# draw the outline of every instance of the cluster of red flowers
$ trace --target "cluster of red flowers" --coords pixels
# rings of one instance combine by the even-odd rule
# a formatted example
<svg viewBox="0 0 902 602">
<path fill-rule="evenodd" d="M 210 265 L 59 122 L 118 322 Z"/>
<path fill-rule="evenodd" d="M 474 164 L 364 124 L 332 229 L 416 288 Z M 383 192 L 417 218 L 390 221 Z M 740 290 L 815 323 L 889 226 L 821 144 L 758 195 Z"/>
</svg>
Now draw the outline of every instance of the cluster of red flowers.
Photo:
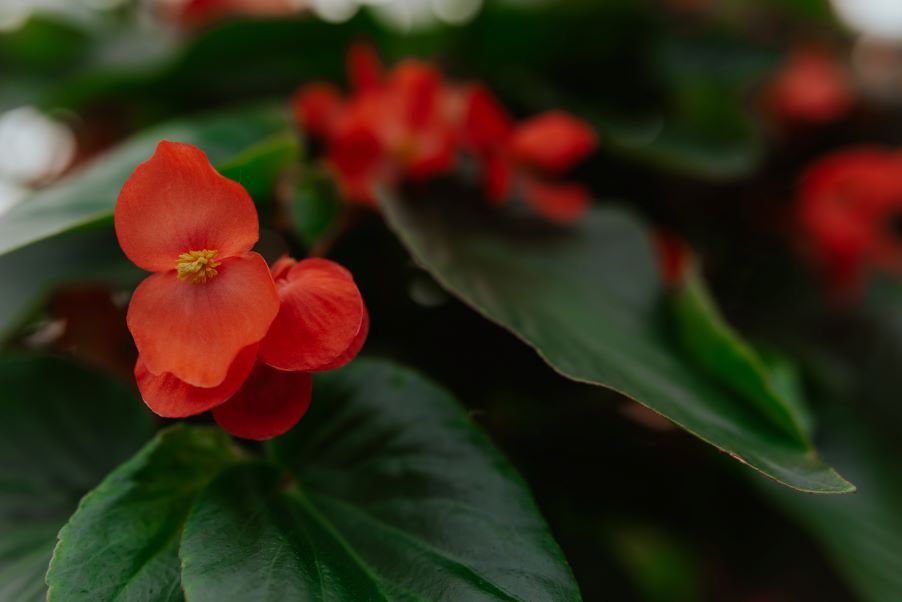
<svg viewBox="0 0 902 602">
<path fill-rule="evenodd" d="M 135 170 L 123 187 L 115 211 L 115 230 L 124 253 L 139 267 L 153 273 L 136 288 L 128 309 L 127 321 L 140 355 L 134 372 L 145 403 L 159 415 L 176 419 L 212 410 L 217 423 L 239 438 L 266 439 L 283 433 L 296 424 L 309 407 L 312 385 L 310 373 L 337 368 L 351 360 L 360 350 L 368 332 L 368 313 L 350 272 L 335 263 L 318 258 L 298 262 L 285 256 L 271 267 L 251 249 L 258 239 L 258 217 L 252 200 L 240 185 L 217 174 L 202 151 L 191 145 L 161 141 L 153 157 Z"/>
<path fill-rule="evenodd" d="M 902 272 L 902 234 L 900 230 L 902 215 L 902 156 L 899 152 L 875 148 L 859 148 L 838 152 L 822 159 L 812 166 L 803 177 L 799 193 L 799 220 L 811 245 L 812 252 L 825 270 L 835 293 L 842 295 L 854 294 L 859 291 L 867 274 L 873 271 L 883 271 L 897 274 Z"/>
<path fill-rule="evenodd" d="M 326 161 L 347 201 L 374 207 L 376 188 L 394 186 L 404 180 L 422 180 L 452 171 L 462 151 L 475 158 L 481 167 L 488 198 L 498 205 L 516 196 L 523 199 L 538 213 L 553 221 L 566 222 L 576 219 L 589 207 L 590 193 L 583 186 L 556 180 L 594 151 L 598 138 L 591 126 L 563 112 L 553 110 L 518 124 L 483 85 L 450 85 L 431 63 L 407 59 L 386 72 L 372 48 L 357 44 L 348 54 L 348 70 L 353 94 L 346 98 L 339 89 L 328 83 L 315 83 L 302 87 L 294 96 L 293 107 L 298 123 L 310 136 L 324 141 Z"/>
</svg>

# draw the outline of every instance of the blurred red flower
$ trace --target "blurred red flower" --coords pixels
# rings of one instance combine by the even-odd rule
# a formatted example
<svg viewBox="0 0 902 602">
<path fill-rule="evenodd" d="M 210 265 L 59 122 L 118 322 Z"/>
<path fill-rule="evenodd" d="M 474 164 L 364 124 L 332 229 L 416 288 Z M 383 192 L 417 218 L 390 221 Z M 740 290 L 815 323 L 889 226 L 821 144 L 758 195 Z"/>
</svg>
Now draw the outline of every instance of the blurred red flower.
<svg viewBox="0 0 902 602">
<path fill-rule="evenodd" d="M 587 209 L 590 203 L 590 192 L 584 187 L 577 184 L 556 182 L 551 179 L 573 168 L 596 149 L 598 142 L 596 134 L 591 126 L 561 111 L 551 111 L 532 118 L 518 125 L 488 90 L 481 86 L 472 86 L 464 92 L 463 142 L 482 162 L 487 194 L 492 202 L 501 203 L 518 193 L 539 214 L 553 221 L 568 222 L 579 218 Z"/>
<path fill-rule="evenodd" d="M 183 0 L 174 3 L 170 2 L 160 4 L 166 19 L 177 25 L 190 28 L 202 26 L 214 21 L 229 17 L 277 17 L 292 14 L 298 12 L 299 5 L 291 0 Z"/>
<path fill-rule="evenodd" d="M 124 186 L 115 210 L 115 227 L 123 252 L 140 267 L 153 272 L 136 290 L 129 307 L 127 321 L 140 354 L 134 372 L 144 401 L 158 415 L 175 418 L 190 416 L 215 408 L 214 417 L 235 436 L 262 439 L 286 432 L 300 419 L 310 402 L 310 372 L 335 369 L 351 360 L 360 351 L 368 331 L 368 316 L 361 296 L 348 270 L 322 258 L 298 262 L 285 257 L 269 269 L 261 256 L 249 251 L 258 238 L 257 211 L 243 187 L 217 174 L 202 152 L 191 145 L 163 141 L 151 159 L 138 167 Z"/>
<path fill-rule="evenodd" d="M 854 102 L 854 95 L 850 79 L 834 58 L 825 52 L 814 48 L 802 47 L 792 52 L 781 70 L 768 88 L 766 99 L 769 107 L 776 117 L 786 122 L 803 123 L 825 123 L 839 119 L 850 110 Z"/>
<path fill-rule="evenodd" d="M 589 191 L 576 184 L 555 182 L 552 178 L 574 167 L 597 147 L 597 136 L 589 125 L 563 112 L 552 111 L 517 125 L 498 102 L 483 86 L 456 87 L 449 85 L 435 67 L 422 61 L 405 60 L 386 72 L 371 47 L 358 44 L 350 49 L 347 63 L 353 94 L 347 99 L 332 85 L 317 82 L 303 87 L 294 95 L 293 107 L 296 118 L 307 133 L 326 142 L 326 159 L 347 201 L 375 207 L 374 189 L 378 186 L 394 187 L 402 181 L 427 179 L 452 170 L 459 149 L 473 153 L 481 163 L 489 199 L 500 204 L 515 195 L 523 197 L 539 214 L 562 223 L 579 217 L 589 205 Z"/>
<path fill-rule="evenodd" d="M 843 295 L 854 294 L 859 291 L 868 272 L 877 271 L 897 273 L 902 270 L 902 241 L 899 230 L 902 206 L 902 153 L 876 148 L 856 148 L 829 155 L 811 166 L 802 179 L 798 202 L 798 216 L 814 256 L 826 272 L 834 292 Z"/>
<path fill-rule="evenodd" d="M 343 195 L 348 201 L 375 207 L 374 189 L 379 185 L 391 186 L 403 179 L 423 179 L 448 171 L 454 164 L 453 134 L 446 113 L 447 87 L 440 73 L 428 63 L 411 60 L 403 61 L 386 74 L 370 47 L 357 45 L 351 48 L 348 59 L 349 79 L 353 82 L 354 94 L 345 100 L 336 89 L 324 83 L 314 83 L 302 88 L 296 93 L 293 103 L 295 114 L 308 134 L 326 139 L 326 161 L 335 176 Z"/>
</svg>

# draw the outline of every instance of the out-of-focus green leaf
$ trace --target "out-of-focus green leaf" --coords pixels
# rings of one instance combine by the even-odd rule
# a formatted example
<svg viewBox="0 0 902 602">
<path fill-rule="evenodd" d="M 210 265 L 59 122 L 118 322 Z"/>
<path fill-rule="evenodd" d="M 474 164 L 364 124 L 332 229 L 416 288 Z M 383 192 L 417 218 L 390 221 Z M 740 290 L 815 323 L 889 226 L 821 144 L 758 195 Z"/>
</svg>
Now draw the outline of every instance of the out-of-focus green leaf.
<svg viewBox="0 0 902 602">
<path fill-rule="evenodd" d="M 217 170 L 224 176 L 241 183 L 258 205 L 270 195 L 275 184 L 285 168 L 298 162 L 300 155 L 300 146 L 298 137 L 291 129 L 286 129 L 249 147 L 238 154 L 216 164 Z"/>
<path fill-rule="evenodd" d="M 288 476 L 262 464 L 245 465 L 223 474 L 200 498 L 187 522 L 181 550 L 184 588 L 189 601 L 317 599 L 321 600 L 578 600 L 579 594 L 569 570 L 522 481 L 447 392 L 412 373 L 388 363 L 359 360 L 339 372 L 316 375 L 316 401 L 297 429 L 270 445 L 275 461 L 290 470 Z"/>
<path fill-rule="evenodd" d="M 6 72 L 41 70 L 46 74 L 70 66 L 88 52 L 91 42 L 89 34 L 73 24 L 64 20 L 46 16 L 36 15 L 29 18 L 21 27 L 8 31 L 0 32 L 0 63 Z"/>
<path fill-rule="evenodd" d="M 296 151 L 286 146 L 291 128 L 286 109 L 271 107 L 227 111 L 208 116 L 171 122 L 145 131 L 103 155 L 81 170 L 25 200 L 0 217 L 0 255 L 61 233 L 110 219 L 122 185 L 136 166 L 150 157 L 159 141 L 164 139 L 191 143 L 205 151 L 214 164 L 231 162 L 231 172 L 240 183 L 244 179 L 258 189 L 264 178 L 293 157 Z"/>
<path fill-rule="evenodd" d="M 652 528 L 627 523 L 618 525 L 612 530 L 611 541 L 616 553 L 632 578 L 636 587 L 642 594 L 642 600 L 646 602 L 695 602 L 701 599 L 701 584 L 699 568 L 690 552 L 676 540 L 663 531 L 658 531 Z"/>
<path fill-rule="evenodd" d="M 313 245 L 332 228 L 341 212 L 342 204 L 333 179 L 324 171 L 309 167 L 302 175 L 295 189 L 291 207 L 292 211 L 292 219 L 295 229 L 303 242 L 308 245 Z"/>
<path fill-rule="evenodd" d="M 150 435 L 149 413 L 124 385 L 65 360 L 42 356 L 0 355 L 0 599 L 21 602 L 44 600 L 46 596 L 44 578 L 58 531 L 75 508 L 80 497 L 99 482 L 107 472 L 138 449 Z"/>
<path fill-rule="evenodd" d="M 884 445 L 880 437 L 864 428 L 856 417 L 848 409 L 824 420 L 826 438 L 819 444 L 827 458 L 856 483 L 858 489 L 854 495 L 833 497 L 797 495 L 760 481 L 761 490 L 794 520 L 804 527 L 821 546 L 850 585 L 868 602 L 892 602 L 902 599 L 902 480 L 899 470 L 899 454 L 889 446 Z"/>
<path fill-rule="evenodd" d="M 485 316 L 508 329 L 532 347 L 557 371 L 570 379 L 613 389 L 639 402 L 744 463 L 790 487 L 816 493 L 847 493 L 855 488 L 821 461 L 805 440 L 788 434 L 754 405 L 707 375 L 686 353 L 674 335 L 649 241 L 639 222 L 619 209 L 596 209 L 569 228 L 557 228 L 529 219 L 519 219 L 453 198 L 424 198 L 410 203 L 385 195 L 382 202 L 388 222 L 417 261 L 451 292 Z"/>
<path fill-rule="evenodd" d="M 146 274 L 126 259 L 120 250 L 114 231 L 109 223 L 98 227 L 72 231 L 0 256 L 0 280 L 4 285 L 0 290 L 0 341 L 14 333 L 33 313 L 43 302 L 50 291 L 55 287 L 71 284 L 101 284 L 129 289 L 138 283 Z"/>
<path fill-rule="evenodd" d="M 83 499 L 75 513 L 60 533 L 47 576 L 49 588 L 48 600 L 97 602 L 133 600 L 182 601 L 178 547 L 185 519 L 199 494 L 221 472 L 239 460 L 239 453 L 226 434 L 217 429 L 178 425 L 160 434 L 141 451 L 106 477 L 101 484 Z"/>
</svg>

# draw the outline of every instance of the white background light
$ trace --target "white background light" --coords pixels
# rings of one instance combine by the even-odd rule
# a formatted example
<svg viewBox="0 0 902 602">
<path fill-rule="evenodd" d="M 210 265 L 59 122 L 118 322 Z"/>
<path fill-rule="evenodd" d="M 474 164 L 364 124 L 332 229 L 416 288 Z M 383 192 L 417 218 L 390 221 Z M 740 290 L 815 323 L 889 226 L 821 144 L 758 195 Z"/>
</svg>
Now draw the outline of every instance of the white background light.
<svg viewBox="0 0 902 602">
<path fill-rule="evenodd" d="M 892 40 L 902 40 L 902 0 L 831 0 L 834 8 L 840 18 L 848 25 L 861 33 L 876 37 Z"/>
<path fill-rule="evenodd" d="M 36 184 L 55 178 L 71 163 L 75 153 L 75 142 L 73 134 L 67 126 L 48 117 L 34 108 L 26 106 L 9 111 L 0 115 L 0 177 L 8 182 L 20 185 Z"/>
</svg>

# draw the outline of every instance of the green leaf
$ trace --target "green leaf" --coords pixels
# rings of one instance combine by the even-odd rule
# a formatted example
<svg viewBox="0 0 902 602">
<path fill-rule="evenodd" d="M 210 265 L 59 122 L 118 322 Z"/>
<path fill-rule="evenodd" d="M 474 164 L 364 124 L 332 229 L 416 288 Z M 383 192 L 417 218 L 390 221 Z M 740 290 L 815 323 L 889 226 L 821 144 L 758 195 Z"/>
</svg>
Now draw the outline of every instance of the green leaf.
<svg viewBox="0 0 902 602">
<path fill-rule="evenodd" d="M 464 204 L 461 199 L 432 198 L 410 203 L 386 196 L 381 200 L 388 222 L 417 261 L 445 287 L 483 315 L 501 325 L 530 345 L 560 374 L 577 381 L 607 387 L 632 398 L 746 464 L 784 484 L 800 490 L 819 493 L 844 493 L 855 489 L 818 458 L 805 442 L 788 435 L 754 405 L 710 378 L 686 353 L 673 333 L 649 241 L 640 224 L 628 214 L 613 208 L 596 209 L 570 228 L 557 228 L 528 218 L 517 219 L 482 206 Z"/>
<path fill-rule="evenodd" d="M 820 444 L 825 456 L 835 462 L 836 466 L 856 482 L 858 490 L 851 496 L 803 496 L 775 487 L 763 481 L 759 482 L 762 491 L 791 518 L 805 528 L 820 545 L 851 586 L 867 602 L 892 602 L 902 599 L 902 499 L 902 478 L 899 474 L 899 452 L 861 423 L 860 419 L 847 410 L 833 413 L 826 422 L 828 437 Z"/>
<path fill-rule="evenodd" d="M 270 466 L 251 464 L 223 474 L 201 497 L 187 523 L 181 549 L 184 588 L 189 601 L 318 599 L 323 600 L 578 600 L 579 593 L 565 562 L 520 478 L 446 392 L 411 372 L 388 363 L 359 360 L 339 372 L 316 375 L 316 398 L 309 414 L 294 431 L 270 445 L 272 456 L 290 472 L 282 476 Z"/>
<path fill-rule="evenodd" d="M 745 343 L 723 318 L 712 299 L 705 283 L 694 268 L 687 276 L 686 282 L 674 293 L 673 300 L 676 327 L 679 339 L 695 361 L 726 388 L 752 403 L 778 428 L 782 429 L 789 438 L 807 445 L 807 437 L 802 419 L 796 415 L 796 408 L 779 394 L 771 382 L 768 367 L 751 346 Z"/>
<path fill-rule="evenodd" d="M 195 428 L 179 425 L 164 431 L 135 456 L 112 472 L 102 483 L 82 500 L 76 512 L 61 531 L 47 577 L 49 587 L 48 600 L 99 602 L 110 600 L 181 600 L 178 547 L 185 518 L 198 495 L 219 473 L 239 460 L 239 454 L 227 435 L 215 428 Z"/>
<path fill-rule="evenodd" d="M 262 200 L 269 195 L 285 168 L 298 162 L 300 157 L 300 148 L 299 137 L 294 131 L 287 129 L 262 140 L 239 153 L 216 165 L 218 171 L 224 176 L 240 183 L 257 203 L 259 207 Z"/>
<path fill-rule="evenodd" d="M 313 245 L 329 232 L 334 225 L 341 212 L 342 206 L 334 181 L 323 169 L 307 168 L 297 184 L 292 201 L 292 219 L 295 229 L 303 242 L 309 246 Z"/>
<path fill-rule="evenodd" d="M 165 139 L 190 143 L 204 150 L 214 165 L 243 157 L 242 163 L 249 172 L 244 173 L 233 164 L 230 174 L 236 176 L 239 182 L 248 182 L 259 187 L 262 166 L 267 172 L 273 170 L 273 164 L 259 161 L 259 153 L 270 157 L 276 140 L 284 145 L 290 128 L 287 112 L 281 108 L 263 107 L 228 111 L 205 117 L 175 121 L 147 130 L 118 146 L 79 171 L 25 200 L 0 217 L 0 255 L 61 233 L 110 219 L 122 185 L 136 166 L 150 157 L 159 141 Z M 278 154 L 279 162 L 284 161 L 289 154 L 283 151 Z M 248 150 L 261 144 L 256 150 Z"/>
<path fill-rule="evenodd" d="M 79 499 L 119 462 L 133 453 L 150 435 L 150 423 L 144 407 L 124 385 L 65 360 L 43 356 L 3 355 L 0 359 L 0 599 L 26 602 L 46 599 L 44 577 L 58 531 L 75 508 Z"/>
<path fill-rule="evenodd" d="M 0 290 L 0 340 L 12 335 L 42 304 L 45 298 L 54 287 L 75 283 L 102 283 L 126 289 L 135 286 L 146 274 L 127 260 L 120 250 L 113 228 L 107 223 L 101 226 L 69 232 L 0 256 L 0 281 L 5 284 Z"/>
</svg>

